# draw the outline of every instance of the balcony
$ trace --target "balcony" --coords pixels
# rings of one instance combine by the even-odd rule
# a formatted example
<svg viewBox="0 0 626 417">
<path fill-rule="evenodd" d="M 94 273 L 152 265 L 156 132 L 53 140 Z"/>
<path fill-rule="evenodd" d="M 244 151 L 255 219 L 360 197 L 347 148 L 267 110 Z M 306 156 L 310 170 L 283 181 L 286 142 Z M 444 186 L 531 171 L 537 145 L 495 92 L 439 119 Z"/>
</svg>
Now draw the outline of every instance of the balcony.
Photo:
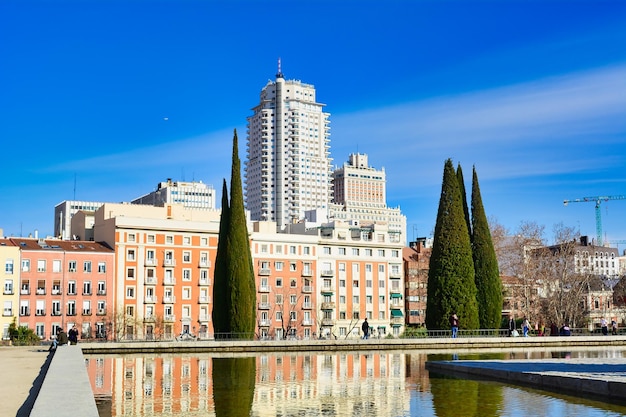
<svg viewBox="0 0 626 417">
<path fill-rule="evenodd" d="M 306 302 L 302 304 L 302 309 L 308 310 L 312 309 L 312 303 L 308 302 Z"/>
<path fill-rule="evenodd" d="M 392 317 L 391 320 L 391 325 L 394 326 L 400 326 L 404 325 L 404 318 L 402 317 Z"/>
<path fill-rule="evenodd" d="M 270 303 L 266 302 L 262 302 L 258 304 L 258 309 L 261 310 L 269 310 L 270 308 Z"/>
<path fill-rule="evenodd" d="M 144 299 L 144 304 L 153 304 L 157 302 L 157 297 L 153 295 L 146 295 Z"/>
<path fill-rule="evenodd" d="M 207 278 L 200 278 L 198 282 L 198 285 L 201 286 L 206 286 L 210 285 L 209 279 Z"/>
<path fill-rule="evenodd" d="M 271 325 L 271 321 L 268 319 L 260 319 L 258 322 L 259 327 L 269 327 Z"/>
<path fill-rule="evenodd" d="M 37 309 L 35 315 L 38 316 L 44 316 L 46 315 L 45 310 L 41 309 Z"/>
<path fill-rule="evenodd" d="M 155 277 L 146 277 L 144 281 L 145 285 L 156 285 L 157 283 L 157 278 Z"/>
<path fill-rule="evenodd" d="M 37 288 L 36 293 L 38 295 L 45 295 L 46 293 L 45 288 Z"/>
<path fill-rule="evenodd" d="M 53 316 L 61 316 L 61 311 L 59 310 L 53 310 L 51 314 Z"/>
<path fill-rule="evenodd" d="M 12 309 L 5 308 L 4 310 L 3 308 L 3 316 L 8 317 L 6 316 L 11 316 L 13 315 L 12 310 Z"/>
<path fill-rule="evenodd" d="M 311 286 L 303 286 L 302 289 L 302 293 L 312 293 L 313 291 L 313 287 Z"/>
<path fill-rule="evenodd" d="M 155 322 L 156 320 L 156 316 L 152 314 L 151 314 L 144 316 L 144 322 Z"/>
<path fill-rule="evenodd" d="M 102 289 L 103 290 L 98 290 L 97 293 L 98 296 L 102 296 L 106 295 L 106 290 Z"/>
<path fill-rule="evenodd" d="M 263 293 L 269 293 L 271 288 L 269 285 L 260 285 L 258 288 L 258 292 Z"/>
<path fill-rule="evenodd" d="M 334 292 L 334 288 L 330 285 L 325 285 L 321 288 L 321 292 L 324 293 L 332 293 Z"/>
<path fill-rule="evenodd" d="M 165 259 L 163 265 L 163 266 L 170 267 L 176 266 L 176 260 L 174 259 Z"/>
<path fill-rule="evenodd" d="M 98 309 L 96 315 L 101 316 L 105 316 L 106 314 L 106 309 Z"/>
<path fill-rule="evenodd" d="M 162 297 L 164 298 L 163 299 L 162 303 L 165 304 L 172 304 L 176 302 L 176 297 L 172 295 L 166 295 Z"/>
<path fill-rule="evenodd" d="M 334 270 L 330 269 L 326 270 L 324 270 L 320 271 L 321 276 L 328 277 L 334 277 Z"/>
<path fill-rule="evenodd" d="M 199 262 L 198 267 L 203 268 L 210 268 L 211 266 L 211 262 L 208 260 L 202 260 L 202 258 Z"/>
<path fill-rule="evenodd" d="M 272 271 L 268 268 L 261 268 L 259 271 L 259 275 L 262 276 L 269 276 L 271 272 Z"/>
<path fill-rule="evenodd" d="M 149 258 L 145 259 L 144 265 L 148 267 L 153 267 L 158 265 L 158 259 L 156 258 Z"/>
<path fill-rule="evenodd" d="M 301 274 L 302 277 L 312 277 L 313 275 L 312 271 L 310 270 L 303 270 Z"/>
<path fill-rule="evenodd" d="M 304 326 L 312 326 L 313 324 L 312 320 L 308 319 L 303 319 L 302 324 Z"/>
<path fill-rule="evenodd" d="M 83 309 L 82 311 L 82 315 L 85 316 L 90 316 L 92 313 L 91 309 Z"/>
<path fill-rule="evenodd" d="M 334 310 L 335 308 L 335 303 L 333 302 L 322 302 L 321 305 L 321 310 Z"/>
<path fill-rule="evenodd" d="M 208 296 L 199 296 L 198 303 L 201 304 L 205 304 L 210 303 L 210 297 Z"/>
<path fill-rule="evenodd" d="M 321 321 L 321 326 L 326 327 L 330 327 L 334 326 L 334 321 L 333 319 L 323 318 Z"/>
<path fill-rule="evenodd" d="M 163 321 L 166 322 L 175 322 L 176 320 L 176 319 L 175 315 L 164 315 Z"/>
<path fill-rule="evenodd" d="M 29 316 L 30 314 L 30 310 L 28 309 L 22 309 L 20 312 L 20 316 Z"/>
<path fill-rule="evenodd" d="M 176 285 L 176 278 L 174 277 L 166 277 L 165 279 L 164 277 L 163 285 Z"/>
<path fill-rule="evenodd" d="M 390 271 L 389 274 L 389 278 L 394 279 L 401 279 L 402 277 L 402 275 L 400 271 Z"/>
<path fill-rule="evenodd" d="M 3 294 L 6 295 L 13 295 L 13 289 L 4 289 Z"/>
<path fill-rule="evenodd" d="M 208 322 L 210 320 L 210 316 L 207 314 L 200 314 L 199 317 L 198 321 L 201 322 Z"/>
<path fill-rule="evenodd" d="M 20 294 L 23 295 L 30 295 L 30 289 L 28 288 L 23 288 L 20 290 Z"/>
</svg>

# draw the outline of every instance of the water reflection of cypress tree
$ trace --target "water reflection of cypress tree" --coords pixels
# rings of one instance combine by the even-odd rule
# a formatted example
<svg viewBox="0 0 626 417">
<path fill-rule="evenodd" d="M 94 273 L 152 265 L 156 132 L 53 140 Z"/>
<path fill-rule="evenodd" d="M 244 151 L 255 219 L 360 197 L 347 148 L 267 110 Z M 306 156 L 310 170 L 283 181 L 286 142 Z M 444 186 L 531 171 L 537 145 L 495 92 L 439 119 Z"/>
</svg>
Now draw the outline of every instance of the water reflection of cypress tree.
<svg viewBox="0 0 626 417">
<path fill-rule="evenodd" d="M 491 416 L 500 416 L 504 405 L 503 396 L 503 388 L 499 383 L 480 382 L 478 389 L 478 411 L 477 415 L 490 417 Z"/>
<path fill-rule="evenodd" d="M 440 375 L 429 374 L 430 387 L 435 415 L 439 417 L 481 416 L 478 408 L 479 390 L 479 383 L 476 381 L 459 379 Z"/>
<path fill-rule="evenodd" d="M 236 358 L 213 358 L 212 363 L 212 371 L 213 393 L 216 417 L 228 417 L 249 416 L 251 411 L 254 395 L 256 372 L 256 361 L 254 357 L 238 357 Z"/>
</svg>

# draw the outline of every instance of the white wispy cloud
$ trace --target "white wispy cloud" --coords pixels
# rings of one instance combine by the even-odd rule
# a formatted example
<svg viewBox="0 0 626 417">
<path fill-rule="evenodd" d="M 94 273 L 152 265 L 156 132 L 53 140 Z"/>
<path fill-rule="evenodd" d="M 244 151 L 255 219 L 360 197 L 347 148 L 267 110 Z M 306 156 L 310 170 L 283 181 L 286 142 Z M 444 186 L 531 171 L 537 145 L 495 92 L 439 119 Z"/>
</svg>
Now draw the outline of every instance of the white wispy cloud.
<svg viewBox="0 0 626 417">
<path fill-rule="evenodd" d="M 449 157 L 471 164 L 478 163 L 488 167 L 487 171 L 502 177 L 529 176 L 583 169 L 601 164 L 605 166 L 624 162 L 619 156 L 594 156 L 587 151 L 594 146 L 609 146 L 626 141 L 622 133 L 626 130 L 626 64 L 548 78 L 526 83 L 453 96 L 442 97 L 355 113 L 333 115 L 333 153 L 337 161 L 343 161 L 349 153 L 357 150 L 348 146 L 358 143 L 360 151 L 374 155 L 371 164 L 388 166 L 395 171 L 412 174 L 418 166 L 421 172 L 436 169 L 437 174 L 432 180 L 440 182 L 439 174 L 444 160 Z M 554 158 L 554 152 L 570 155 L 567 159 Z M 346 156 L 337 157 L 337 151 L 346 151 Z"/>
</svg>

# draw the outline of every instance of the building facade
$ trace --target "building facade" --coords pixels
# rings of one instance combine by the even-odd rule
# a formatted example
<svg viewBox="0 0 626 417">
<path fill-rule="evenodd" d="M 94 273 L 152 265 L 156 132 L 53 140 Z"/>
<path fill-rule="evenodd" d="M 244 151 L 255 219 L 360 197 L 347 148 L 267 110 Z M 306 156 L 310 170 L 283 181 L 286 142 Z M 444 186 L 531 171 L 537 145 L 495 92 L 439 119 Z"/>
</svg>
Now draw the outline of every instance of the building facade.
<svg viewBox="0 0 626 417">
<path fill-rule="evenodd" d="M 196 209 L 205 209 L 214 210 L 216 202 L 215 191 L 213 187 L 200 181 L 184 182 L 186 181 L 172 181 L 172 179 L 167 179 L 167 181 L 158 183 L 156 190 L 135 199 L 131 201 L 131 204 L 138 204 L 158 206 L 162 206 L 166 204 L 182 204 L 184 207 Z"/>
<path fill-rule="evenodd" d="M 2 260 L 4 267 L 0 272 L 0 280 L 3 284 L 3 289 L 1 298 L 3 309 L 2 315 L 0 318 L 0 327 L 2 330 L 2 339 L 5 340 L 9 338 L 8 328 L 14 321 L 18 324 L 17 317 L 18 319 L 19 292 L 17 288 L 19 284 L 20 268 L 20 253 L 19 246 L 9 239 L 0 239 L 0 260 Z"/>
<path fill-rule="evenodd" d="M 74 239 L 72 232 L 72 219 L 75 214 L 80 211 L 85 212 L 94 212 L 105 203 L 101 202 L 93 202 L 73 200 L 65 200 L 55 206 L 54 215 L 54 237 L 64 240 Z M 88 240 L 84 235 L 82 236 L 75 236 L 82 240 Z"/>
<path fill-rule="evenodd" d="M 19 325 L 33 329 L 42 340 L 51 340 L 56 334 L 56 329 L 62 326 L 67 332 L 74 324 L 78 328 L 81 338 L 106 338 L 113 311 L 114 268 L 114 251 L 104 244 L 87 241 L 65 241 L 53 239 L 41 239 L 11 238 L 20 251 L 19 300 Z"/>
<path fill-rule="evenodd" d="M 403 248 L 403 256 L 406 290 L 405 308 L 406 314 L 406 324 L 415 327 L 425 327 L 428 275 L 430 258 L 432 251 L 432 242 L 425 238 L 423 238 L 410 243 L 410 246 Z"/>
<path fill-rule="evenodd" d="M 334 193 L 333 202 L 330 206 L 330 212 L 329 216 L 331 220 L 339 220 L 351 222 L 355 225 L 387 224 L 390 233 L 396 233 L 401 242 L 406 243 L 406 217 L 401 213 L 400 208 L 388 208 L 386 200 L 386 176 L 384 168 L 379 170 L 368 165 L 368 154 L 350 154 L 348 161 L 334 171 L 332 175 L 333 193 Z"/>
<path fill-rule="evenodd" d="M 331 180 L 331 173 L 329 113 L 322 111 L 325 105 L 316 101 L 316 91 L 313 85 L 303 83 L 297 80 L 285 80 L 281 71 L 279 62 L 279 68 L 275 81 L 269 81 L 261 91 L 259 104 L 253 108 L 253 115 L 248 117 L 247 130 L 248 130 L 245 169 L 245 186 L 246 208 L 250 211 L 252 220 L 267 221 L 275 221 L 279 229 L 304 217 L 307 210 L 321 209 L 327 211 L 332 197 Z"/>
</svg>

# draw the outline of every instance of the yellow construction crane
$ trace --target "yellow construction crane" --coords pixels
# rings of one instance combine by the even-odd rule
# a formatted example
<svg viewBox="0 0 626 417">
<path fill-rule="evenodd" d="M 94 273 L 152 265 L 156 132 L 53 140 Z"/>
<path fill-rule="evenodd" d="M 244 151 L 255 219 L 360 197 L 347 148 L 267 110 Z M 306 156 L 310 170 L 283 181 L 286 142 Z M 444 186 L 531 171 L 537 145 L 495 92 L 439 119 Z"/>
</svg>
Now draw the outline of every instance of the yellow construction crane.
<svg viewBox="0 0 626 417">
<path fill-rule="evenodd" d="M 603 201 L 614 200 L 622 200 L 626 199 L 626 196 L 596 196 L 592 197 L 585 197 L 576 199 L 568 200 L 564 200 L 564 204 L 566 207 L 569 203 L 580 202 L 595 202 L 596 223 L 597 245 L 599 246 L 603 246 L 602 231 L 602 225 L 600 205 Z"/>
</svg>

